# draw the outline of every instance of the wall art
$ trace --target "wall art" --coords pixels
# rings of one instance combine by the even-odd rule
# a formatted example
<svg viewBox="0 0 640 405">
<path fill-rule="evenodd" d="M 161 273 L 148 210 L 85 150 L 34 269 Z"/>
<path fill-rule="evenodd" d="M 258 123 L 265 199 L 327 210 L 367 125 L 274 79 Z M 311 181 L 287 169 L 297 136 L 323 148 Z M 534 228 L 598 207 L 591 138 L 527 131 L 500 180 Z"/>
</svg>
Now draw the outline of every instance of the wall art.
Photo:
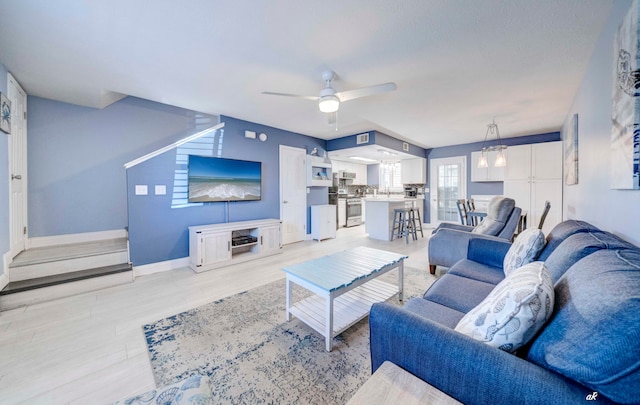
<svg viewBox="0 0 640 405">
<path fill-rule="evenodd" d="M 640 52 L 639 31 L 640 10 L 638 6 L 638 0 L 634 0 L 629 11 L 619 27 L 614 40 L 614 55 L 612 113 L 610 187 L 614 189 L 640 189 L 640 177 L 639 166 L 640 152 L 639 148 L 640 142 Z"/>
</svg>

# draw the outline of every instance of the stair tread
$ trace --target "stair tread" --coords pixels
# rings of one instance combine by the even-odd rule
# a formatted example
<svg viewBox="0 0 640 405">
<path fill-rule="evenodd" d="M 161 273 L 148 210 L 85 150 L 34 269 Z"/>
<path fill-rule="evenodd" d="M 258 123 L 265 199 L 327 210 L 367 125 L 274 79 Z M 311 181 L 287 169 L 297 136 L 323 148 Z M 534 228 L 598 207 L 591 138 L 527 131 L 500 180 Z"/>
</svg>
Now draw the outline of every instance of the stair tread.
<svg viewBox="0 0 640 405">
<path fill-rule="evenodd" d="M 70 244 L 40 247 L 26 250 L 17 255 L 9 266 L 10 268 L 14 268 L 36 264 L 44 263 L 98 255 L 126 251 L 127 249 L 127 238 L 116 238 L 105 240 L 85 242 Z"/>
<path fill-rule="evenodd" d="M 42 277 L 19 281 L 10 282 L 5 288 L 0 291 L 0 295 L 6 295 L 41 288 L 77 281 L 103 276 L 129 271 L 133 271 L 131 263 L 121 263 L 113 265 L 66 273 Z"/>
</svg>

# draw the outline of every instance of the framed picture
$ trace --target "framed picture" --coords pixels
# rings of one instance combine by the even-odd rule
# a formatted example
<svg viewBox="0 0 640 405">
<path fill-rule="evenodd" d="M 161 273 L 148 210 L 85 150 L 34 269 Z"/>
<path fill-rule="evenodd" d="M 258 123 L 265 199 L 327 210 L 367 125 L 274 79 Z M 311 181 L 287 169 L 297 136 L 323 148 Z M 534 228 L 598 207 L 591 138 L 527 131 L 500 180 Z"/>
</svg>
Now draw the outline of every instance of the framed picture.
<svg viewBox="0 0 640 405">
<path fill-rule="evenodd" d="M 573 185 L 578 184 L 578 114 L 574 114 L 563 135 L 564 147 L 564 169 L 565 185 Z"/>
<path fill-rule="evenodd" d="M 11 129 L 11 102 L 4 94 L 0 93 L 0 130 L 8 134 L 10 133 Z"/>
<path fill-rule="evenodd" d="M 640 62 L 639 8 L 638 0 L 634 0 L 628 12 L 619 27 L 614 40 L 613 87 L 612 102 L 612 127 L 610 148 L 611 152 L 610 185 L 611 189 L 640 189 L 640 169 L 639 165 L 640 155 Z"/>
</svg>

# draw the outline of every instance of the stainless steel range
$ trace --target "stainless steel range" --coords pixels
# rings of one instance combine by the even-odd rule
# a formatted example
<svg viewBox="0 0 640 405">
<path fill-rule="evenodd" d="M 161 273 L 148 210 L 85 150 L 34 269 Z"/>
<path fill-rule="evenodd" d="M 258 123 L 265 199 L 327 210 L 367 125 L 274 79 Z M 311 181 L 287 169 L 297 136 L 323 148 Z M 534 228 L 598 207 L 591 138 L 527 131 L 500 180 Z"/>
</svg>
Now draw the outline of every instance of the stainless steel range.
<svg viewBox="0 0 640 405">
<path fill-rule="evenodd" d="M 348 227 L 360 225 L 363 223 L 362 216 L 362 206 L 363 202 L 361 198 L 347 198 L 346 203 L 346 226 Z"/>
</svg>

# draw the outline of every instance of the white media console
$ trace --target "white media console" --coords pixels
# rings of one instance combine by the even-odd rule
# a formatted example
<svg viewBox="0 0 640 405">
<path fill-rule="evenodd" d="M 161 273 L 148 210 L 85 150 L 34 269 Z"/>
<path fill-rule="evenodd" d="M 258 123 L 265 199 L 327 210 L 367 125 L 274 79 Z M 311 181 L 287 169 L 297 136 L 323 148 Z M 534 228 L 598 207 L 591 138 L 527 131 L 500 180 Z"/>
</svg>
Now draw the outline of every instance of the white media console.
<svg viewBox="0 0 640 405">
<path fill-rule="evenodd" d="M 196 272 L 201 272 L 275 254 L 280 253 L 282 248 L 281 237 L 281 220 L 277 219 L 258 220 L 215 224 L 189 227 L 189 267 Z"/>
</svg>

